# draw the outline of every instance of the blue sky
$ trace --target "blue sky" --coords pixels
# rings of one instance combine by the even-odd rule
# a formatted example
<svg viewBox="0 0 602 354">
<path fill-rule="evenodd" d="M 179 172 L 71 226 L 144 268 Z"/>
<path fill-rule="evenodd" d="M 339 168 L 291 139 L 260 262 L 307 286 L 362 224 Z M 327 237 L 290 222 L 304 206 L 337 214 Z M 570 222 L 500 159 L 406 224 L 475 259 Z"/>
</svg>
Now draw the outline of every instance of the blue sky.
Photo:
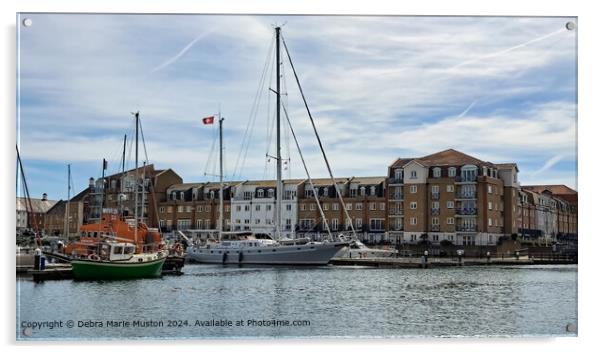
<svg viewBox="0 0 602 354">
<path fill-rule="evenodd" d="M 189 15 L 94 15 L 22 14 L 34 22 L 31 27 L 19 26 L 19 140 L 32 196 L 48 193 L 51 199 L 66 198 L 66 164 L 71 163 L 75 191 L 85 188 L 88 178 L 100 176 L 102 158 L 109 160 L 109 174 L 118 171 L 123 135 L 132 136 L 133 124 L 130 112 L 140 110 L 150 162 L 161 168 L 173 168 L 187 183 L 214 179 L 203 174 L 214 172 L 205 164 L 216 159 L 210 153 L 216 128 L 201 125 L 200 118 L 221 111 L 225 117 L 226 171 L 232 175 L 272 38 L 274 23 L 284 24 L 284 35 L 335 174 L 341 176 L 385 175 L 388 164 L 398 157 L 417 157 L 452 147 L 492 163 L 518 162 L 521 184 L 555 183 L 576 187 L 576 32 L 564 29 L 569 18 L 485 17 L 215 16 Z M 266 162 L 266 152 L 274 154 L 274 145 L 268 145 L 270 111 L 273 115 L 274 98 L 268 95 L 267 84 L 260 88 L 261 100 L 242 169 L 235 177 L 244 179 L 271 178 L 275 175 L 273 161 Z M 313 178 L 327 176 L 289 66 L 284 65 L 288 109 Z M 291 158 L 291 168 L 284 173 L 285 177 L 305 177 L 293 143 L 282 151 Z"/>
</svg>

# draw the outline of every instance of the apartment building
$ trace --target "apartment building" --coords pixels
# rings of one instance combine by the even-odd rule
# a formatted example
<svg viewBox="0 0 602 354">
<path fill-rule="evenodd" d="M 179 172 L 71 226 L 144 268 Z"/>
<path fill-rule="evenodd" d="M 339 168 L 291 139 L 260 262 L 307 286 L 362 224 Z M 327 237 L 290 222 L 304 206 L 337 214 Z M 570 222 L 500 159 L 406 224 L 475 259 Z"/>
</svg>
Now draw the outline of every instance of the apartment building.
<svg viewBox="0 0 602 354">
<path fill-rule="evenodd" d="M 257 233 L 262 233 L 275 236 L 276 228 L 276 198 L 277 188 L 276 181 L 272 180 L 265 181 L 246 181 L 235 186 L 231 200 L 232 210 L 230 220 L 233 231 L 241 231 L 248 230 Z M 297 197 L 299 193 L 299 189 L 304 180 L 301 179 L 282 180 L 283 188 L 281 209 L 281 237 L 286 238 L 296 238 L 297 209 Z"/>
<path fill-rule="evenodd" d="M 63 236 L 67 235 L 74 236 L 79 234 L 80 227 L 84 224 L 89 222 L 90 209 L 89 205 L 92 194 L 93 186 L 90 186 L 71 198 L 69 202 L 65 200 L 60 200 L 47 211 L 45 221 L 45 229 L 48 235 Z M 65 222 L 67 222 L 68 234 L 65 230 Z M 67 218 L 67 208 L 69 214 Z"/>
<path fill-rule="evenodd" d="M 158 213 L 154 207 L 167 199 L 167 189 L 171 186 L 183 183 L 182 178 L 171 169 L 155 169 L 153 163 L 139 168 L 130 170 L 104 177 L 104 184 L 101 178 L 96 181 L 91 179 L 89 185 L 93 185 L 92 198 L 90 202 L 90 222 L 97 222 L 101 213 L 101 205 L 103 209 L 123 210 L 123 214 L 127 217 L 133 218 L 135 214 L 135 197 L 136 193 L 135 182 L 137 174 L 141 183 L 138 187 L 138 219 L 155 228 L 159 224 Z"/>
<path fill-rule="evenodd" d="M 220 183 L 206 182 L 204 183 L 182 183 L 171 185 L 166 189 L 164 201 L 158 202 L 158 226 L 162 231 L 167 232 L 175 230 L 193 230 L 200 236 L 206 237 L 215 234 L 215 230 L 219 229 L 219 201 Z M 223 223 L 223 230 L 228 232 L 231 228 L 230 223 L 232 189 L 240 182 L 230 182 L 224 184 L 223 195 L 224 214 Z"/>
<path fill-rule="evenodd" d="M 299 222 L 298 227 L 300 235 L 314 239 L 323 239 L 330 232 L 336 235 L 341 233 L 350 235 L 354 232 L 361 240 L 369 242 L 380 242 L 386 240 L 386 216 L 385 177 L 353 177 L 349 178 L 336 178 L 334 185 L 331 179 L 312 179 L 314 189 L 308 180 L 304 182 L 303 193 L 299 198 Z M 344 201 L 342 206 L 335 188 L 335 183 Z M 323 218 L 316 202 L 316 195 L 324 214 Z"/>
<path fill-rule="evenodd" d="M 455 150 L 451 149 L 418 158 L 399 158 L 390 165 L 387 180 L 389 241 L 397 243 L 416 243 L 422 241 L 427 241 L 437 244 L 445 239 L 457 245 L 495 245 L 498 239 L 505 234 L 504 225 L 504 182 L 500 173 L 500 167 L 490 162 L 483 161 Z"/>
<path fill-rule="evenodd" d="M 555 240 L 576 241 L 578 230 L 577 210 L 578 204 L 577 192 L 564 185 L 531 185 L 529 186 L 522 186 L 521 190 L 522 196 L 520 208 L 522 211 L 523 215 L 528 215 L 529 221 L 526 228 L 520 229 L 518 233 L 522 236 L 528 238 L 537 238 L 542 237 L 548 240 L 554 239 Z"/>
</svg>

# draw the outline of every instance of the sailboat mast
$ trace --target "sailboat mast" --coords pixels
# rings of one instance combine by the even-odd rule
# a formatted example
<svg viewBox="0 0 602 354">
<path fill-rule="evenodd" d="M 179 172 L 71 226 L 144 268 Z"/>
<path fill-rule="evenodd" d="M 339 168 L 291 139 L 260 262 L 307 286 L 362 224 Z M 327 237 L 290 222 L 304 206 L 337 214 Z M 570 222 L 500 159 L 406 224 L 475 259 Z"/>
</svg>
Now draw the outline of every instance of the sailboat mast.
<svg viewBox="0 0 602 354">
<path fill-rule="evenodd" d="M 135 193 L 134 214 L 135 218 L 134 237 L 134 242 L 137 246 L 138 226 L 138 191 L 139 187 L 138 164 L 138 150 L 139 128 L 139 112 L 135 112 L 135 125 L 136 123 L 135 132 L 135 184 L 134 182 L 135 189 Z"/>
<path fill-rule="evenodd" d="M 70 164 L 67 165 L 68 169 L 68 176 L 67 180 L 68 184 L 68 188 L 67 201 L 65 211 L 65 216 L 64 225 L 65 235 L 68 240 L 69 236 L 69 226 L 70 206 L 70 199 L 71 181 Z"/>
<path fill-rule="evenodd" d="M 122 155 L 122 172 L 120 184 L 120 194 L 121 194 L 118 199 L 119 201 L 119 209 L 120 216 L 124 216 L 123 209 L 124 196 L 125 174 L 125 160 L 126 150 L 127 134 L 124 134 L 123 148 Z"/>
<path fill-rule="evenodd" d="M 281 215 L 282 193 L 282 172 L 281 149 L 280 113 L 281 107 L 280 76 L 280 27 L 275 27 L 276 37 L 276 96 L 277 94 L 276 103 L 277 107 L 276 114 L 276 149 L 277 171 L 276 201 L 276 235 L 277 239 L 281 239 Z"/>
<path fill-rule="evenodd" d="M 224 118 L 221 117 L 221 110 L 218 114 L 219 124 L 219 134 L 220 154 L 219 152 L 220 160 L 220 172 L 219 176 L 220 180 L 219 201 L 219 213 L 218 224 L 219 222 L 218 231 L 218 240 L 221 241 L 223 229 L 223 215 L 224 210 L 223 201 L 223 187 L 224 189 L 223 182 L 223 122 Z"/>
</svg>

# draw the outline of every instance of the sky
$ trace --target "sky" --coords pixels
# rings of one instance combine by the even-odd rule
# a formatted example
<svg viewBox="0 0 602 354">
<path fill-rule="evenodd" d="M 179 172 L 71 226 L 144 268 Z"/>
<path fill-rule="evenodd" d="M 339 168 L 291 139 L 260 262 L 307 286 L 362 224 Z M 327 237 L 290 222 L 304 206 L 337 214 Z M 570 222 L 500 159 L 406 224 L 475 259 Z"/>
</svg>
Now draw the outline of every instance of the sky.
<svg viewBox="0 0 602 354">
<path fill-rule="evenodd" d="M 67 164 L 71 164 L 74 193 L 86 188 L 89 178 L 101 176 L 103 157 L 109 161 L 108 174 L 119 172 L 124 133 L 133 138 L 133 112 L 140 112 L 149 163 L 160 169 L 172 168 L 187 182 L 215 181 L 217 172 L 216 126 L 202 125 L 202 118 L 219 112 L 223 115 L 226 180 L 275 178 L 274 154 L 274 113 L 275 109 L 273 51 L 274 24 L 282 25 L 282 32 L 335 176 L 385 176 L 388 165 L 398 157 L 417 157 L 452 148 L 494 163 L 517 162 L 521 184 L 563 184 L 576 189 L 577 145 L 576 73 L 577 69 L 577 30 L 568 31 L 564 25 L 575 18 L 516 17 L 282 16 L 64 14 L 21 14 L 20 20 L 31 19 L 31 27 L 18 26 L 18 84 L 17 137 L 32 198 L 47 192 L 51 200 L 67 197 Z M 313 178 L 328 176 L 288 60 L 283 53 L 283 100 Z M 305 173 L 283 114 L 283 155 L 288 158 L 284 178 L 305 178 Z M 133 168 L 133 150 L 130 142 L 126 148 L 127 166 Z"/>
</svg>

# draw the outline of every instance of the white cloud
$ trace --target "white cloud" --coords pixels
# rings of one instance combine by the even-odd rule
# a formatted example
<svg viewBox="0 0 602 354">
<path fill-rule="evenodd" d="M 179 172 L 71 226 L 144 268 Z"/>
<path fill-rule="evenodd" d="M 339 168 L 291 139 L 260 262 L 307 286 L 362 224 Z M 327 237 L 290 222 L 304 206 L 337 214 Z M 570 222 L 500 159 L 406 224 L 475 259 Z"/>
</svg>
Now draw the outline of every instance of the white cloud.
<svg viewBox="0 0 602 354">
<path fill-rule="evenodd" d="M 213 132 L 200 126 L 200 118 L 221 108 L 225 116 L 229 169 L 233 168 L 273 31 L 270 24 L 288 22 L 282 30 L 336 174 L 385 174 L 387 165 L 394 157 L 426 154 L 453 147 L 494 162 L 523 161 L 530 163 L 522 172 L 535 170 L 533 162 L 564 154 L 570 161 L 575 147 L 574 84 L 575 32 L 561 32 L 566 19 L 552 18 L 309 17 L 112 15 L 35 15 L 32 28 L 21 32 L 22 140 L 24 158 L 56 162 L 75 160 L 87 163 L 120 151 L 122 134 L 131 132 L 131 112 L 140 109 L 151 160 L 166 167 L 173 167 L 187 179 L 198 179 L 207 160 Z M 285 63 L 289 111 L 312 170 L 323 176 L 324 172 L 311 130 L 291 73 Z M 267 99 L 263 100 L 244 171 L 248 176 L 262 176 L 265 166 Z M 538 174 L 540 178 L 557 172 L 554 164 Z M 302 176 L 301 166 L 292 168 Z"/>
</svg>

